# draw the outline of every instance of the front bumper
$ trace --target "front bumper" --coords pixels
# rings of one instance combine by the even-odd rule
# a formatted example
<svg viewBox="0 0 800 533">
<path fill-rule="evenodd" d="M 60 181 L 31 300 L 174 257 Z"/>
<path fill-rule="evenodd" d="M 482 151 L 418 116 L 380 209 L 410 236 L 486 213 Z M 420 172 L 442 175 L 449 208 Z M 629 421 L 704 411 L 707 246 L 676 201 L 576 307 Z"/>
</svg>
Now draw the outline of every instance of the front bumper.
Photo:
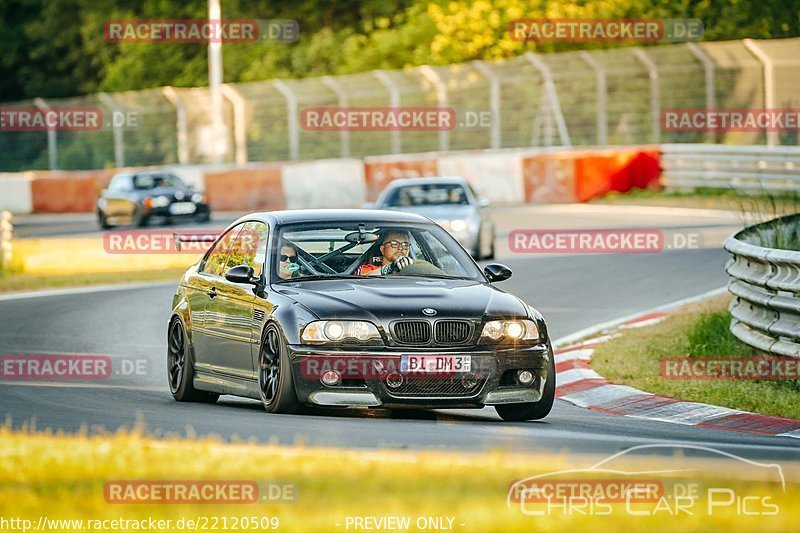
<svg viewBox="0 0 800 533">
<path fill-rule="evenodd" d="M 210 209 L 209 204 L 203 203 L 195 203 L 195 211 L 191 213 L 179 214 L 172 214 L 169 206 L 154 207 L 149 209 L 144 209 L 144 215 L 150 217 L 159 217 L 171 219 L 190 219 L 204 217 L 210 215 Z"/>
<path fill-rule="evenodd" d="M 392 349 L 370 351 L 336 350 L 298 345 L 289 346 L 289 353 L 298 400 L 305 404 L 338 407 L 400 407 L 425 408 L 479 408 L 489 405 L 536 402 L 541 399 L 551 356 L 546 342 L 530 346 L 501 348 L 497 347 L 471 347 L 458 350 L 452 348 L 422 351 L 418 349 L 405 351 Z M 472 372 L 456 372 L 443 375 L 374 371 L 376 361 L 385 367 L 395 369 L 399 367 L 398 361 L 404 355 L 471 355 Z M 308 370 L 337 368 L 341 370 L 352 362 L 351 371 L 344 370 L 342 383 L 332 386 L 324 385 L 319 378 L 319 373 Z M 535 377 L 530 384 L 524 385 L 516 381 L 517 370 L 530 370 Z M 403 385 L 392 387 L 387 382 L 388 373 L 403 375 Z"/>
</svg>

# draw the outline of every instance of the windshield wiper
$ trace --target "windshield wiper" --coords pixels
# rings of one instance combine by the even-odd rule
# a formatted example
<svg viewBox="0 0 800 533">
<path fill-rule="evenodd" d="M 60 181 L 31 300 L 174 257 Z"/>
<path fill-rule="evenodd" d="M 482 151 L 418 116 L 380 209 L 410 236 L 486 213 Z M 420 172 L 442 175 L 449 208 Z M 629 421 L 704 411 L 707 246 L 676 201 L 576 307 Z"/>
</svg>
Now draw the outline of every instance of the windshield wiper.
<svg viewBox="0 0 800 533">
<path fill-rule="evenodd" d="M 446 279 L 471 280 L 475 279 L 461 276 L 454 276 L 443 274 L 420 274 L 418 275 L 392 276 L 396 279 L 398 278 L 409 277 L 421 278 Z"/>
<path fill-rule="evenodd" d="M 276 283 L 296 282 L 303 281 L 326 280 L 349 279 L 363 279 L 364 276 L 341 274 L 322 274 L 320 275 L 302 276 L 297 278 L 281 279 L 275 282 Z"/>
</svg>

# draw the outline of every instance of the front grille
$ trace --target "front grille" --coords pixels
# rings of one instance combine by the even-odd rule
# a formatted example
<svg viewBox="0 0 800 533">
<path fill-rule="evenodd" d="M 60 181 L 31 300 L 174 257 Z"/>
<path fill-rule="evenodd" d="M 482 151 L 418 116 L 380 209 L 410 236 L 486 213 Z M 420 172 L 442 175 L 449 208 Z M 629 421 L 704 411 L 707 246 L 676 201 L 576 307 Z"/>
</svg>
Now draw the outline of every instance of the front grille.
<svg viewBox="0 0 800 533">
<path fill-rule="evenodd" d="M 477 382 L 473 387 L 467 388 L 463 387 L 461 379 L 464 374 L 456 374 L 451 377 L 432 377 L 428 378 L 422 377 L 408 377 L 398 388 L 393 388 L 387 387 L 389 394 L 396 397 L 420 397 L 424 396 L 459 397 L 468 397 L 476 395 L 483 387 L 487 380 L 487 377 L 478 377 Z"/>
<path fill-rule="evenodd" d="M 467 342 L 471 336 L 472 326 L 471 322 L 460 320 L 441 320 L 436 323 L 435 330 L 435 340 L 437 344 L 447 344 L 454 345 L 463 344 Z"/>
<path fill-rule="evenodd" d="M 430 342 L 432 330 L 430 323 L 426 321 L 399 321 L 394 324 L 393 328 L 394 338 L 398 343 L 407 344 L 427 344 Z"/>
</svg>

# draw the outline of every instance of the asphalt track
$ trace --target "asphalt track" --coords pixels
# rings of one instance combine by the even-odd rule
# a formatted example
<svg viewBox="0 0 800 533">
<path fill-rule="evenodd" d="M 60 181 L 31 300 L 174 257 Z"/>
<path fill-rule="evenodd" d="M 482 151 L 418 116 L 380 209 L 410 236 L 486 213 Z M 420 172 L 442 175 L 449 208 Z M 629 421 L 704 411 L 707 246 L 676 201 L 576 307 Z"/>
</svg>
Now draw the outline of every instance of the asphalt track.
<svg viewBox="0 0 800 533">
<path fill-rule="evenodd" d="M 53 428 L 68 431 L 128 428 L 138 424 L 151 434 L 216 435 L 228 440 L 252 438 L 262 442 L 353 447 L 488 449 L 535 452 L 546 450 L 585 454 L 613 453 L 638 444 L 677 443 L 706 446 L 753 459 L 800 459 L 800 442 L 794 439 L 706 429 L 604 414 L 557 401 L 550 416 L 539 422 L 513 423 L 500 421 L 492 409 L 425 412 L 342 410 L 299 415 L 267 415 L 258 402 L 223 396 L 216 405 L 179 404 L 173 401 L 165 382 L 166 324 L 175 283 L 93 292 L 82 291 L 31 298 L 0 297 L 0 354 L 52 352 L 94 354 L 143 361 L 140 375 L 112 375 L 108 380 L 72 384 L 13 381 L 0 381 L 0 414 L 17 427 Z M 715 244 L 704 248 L 641 254 L 522 256 L 507 254 L 503 261 L 513 269 L 514 277 L 500 285 L 540 309 L 547 319 L 554 339 L 591 326 L 724 286 L 726 253 Z M 680 221 L 684 226 L 717 228 L 725 223 L 698 219 Z M 646 225 L 671 225 L 674 221 L 650 221 Z M 610 227 L 609 218 L 595 223 Z M 627 225 L 615 216 L 618 225 Z"/>
</svg>

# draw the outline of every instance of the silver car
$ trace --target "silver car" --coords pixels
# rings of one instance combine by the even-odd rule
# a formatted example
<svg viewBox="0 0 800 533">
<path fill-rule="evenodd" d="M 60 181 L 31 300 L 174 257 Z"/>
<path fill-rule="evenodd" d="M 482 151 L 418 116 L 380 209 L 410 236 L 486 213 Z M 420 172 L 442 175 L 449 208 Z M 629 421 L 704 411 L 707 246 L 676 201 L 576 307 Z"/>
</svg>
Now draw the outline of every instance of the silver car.
<svg viewBox="0 0 800 533">
<path fill-rule="evenodd" d="M 374 204 L 365 204 L 366 207 L 415 213 L 428 217 L 446 229 L 467 250 L 477 259 L 491 259 L 494 255 L 494 233 L 492 222 L 485 209 L 489 204 L 488 199 L 480 197 L 464 177 L 425 177 L 394 180 L 383 190 Z"/>
</svg>

